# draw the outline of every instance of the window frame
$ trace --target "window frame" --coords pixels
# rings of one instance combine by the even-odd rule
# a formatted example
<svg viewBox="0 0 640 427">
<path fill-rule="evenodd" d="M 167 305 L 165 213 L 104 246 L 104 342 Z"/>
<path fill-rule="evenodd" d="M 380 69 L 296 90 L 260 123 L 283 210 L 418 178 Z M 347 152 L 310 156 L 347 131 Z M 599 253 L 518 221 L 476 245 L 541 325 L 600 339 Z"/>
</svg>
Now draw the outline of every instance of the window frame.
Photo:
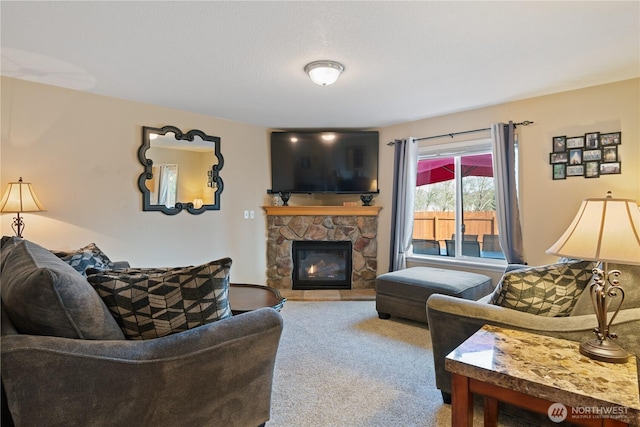
<svg viewBox="0 0 640 427">
<path fill-rule="evenodd" d="M 472 265 L 480 265 L 498 268 L 503 268 L 507 264 L 505 259 L 485 258 L 462 255 L 461 237 L 463 213 L 462 192 L 462 176 L 461 157 L 471 155 L 493 153 L 492 141 L 490 137 L 479 138 L 442 144 L 420 145 L 418 151 L 417 161 L 428 159 L 435 159 L 445 157 L 454 157 L 454 163 L 456 203 L 455 210 L 455 230 L 456 252 L 454 257 L 448 256 L 425 254 L 417 254 L 413 252 L 412 245 L 407 259 L 436 261 L 441 264 Z M 411 190 L 415 192 L 417 187 L 415 184 Z"/>
</svg>

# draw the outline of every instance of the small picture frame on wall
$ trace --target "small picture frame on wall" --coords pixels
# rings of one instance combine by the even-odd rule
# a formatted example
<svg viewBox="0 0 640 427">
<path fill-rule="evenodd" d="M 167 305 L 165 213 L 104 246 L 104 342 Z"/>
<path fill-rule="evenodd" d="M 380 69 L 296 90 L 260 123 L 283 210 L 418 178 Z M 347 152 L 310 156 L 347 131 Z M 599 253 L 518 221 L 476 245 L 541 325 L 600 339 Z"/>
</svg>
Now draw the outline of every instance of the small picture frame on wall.
<svg viewBox="0 0 640 427">
<path fill-rule="evenodd" d="M 595 149 L 599 147 L 600 133 L 598 132 L 593 132 L 589 133 L 585 133 L 585 149 Z"/>
<path fill-rule="evenodd" d="M 601 134 L 600 137 L 600 143 L 602 146 L 611 145 L 617 145 L 621 144 L 621 132 L 614 132 L 612 133 Z"/>
<path fill-rule="evenodd" d="M 550 156 L 550 162 L 551 164 L 562 163 L 567 163 L 568 161 L 568 153 L 566 152 L 561 152 L 557 153 L 551 153 Z"/>
<path fill-rule="evenodd" d="M 618 157 L 618 148 L 617 144 L 612 146 L 604 146 L 603 148 L 602 161 L 607 163 L 616 162 L 619 160 Z"/>
<path fill-rule="evenodd" d="M 567 177 L 578 176 L 583 176 L 584 174 L 584 165 L 580 164 L 581 165 L 568 165 L 566 168 L 566 175 Z"/>
<path fill-rule="evenodd" d="M 559 180 L 566 179 L 566 165 L 564 164 L 554 164 L 553 167 L 553 180 Z"/>
<path fill-rule="evenodd" d="M 553 144 L 552 151 L 555 153 L 562 152 L 566 151 L 566 136 L 556 136 L 552 138 L 552 146 Z"/>
<path fill-rule="evenodd" d="M 601 164 L 597 161 L 588 161 L 584 163 L 585 168 L 584 170 L 584 174 L 585 178 L 595 178 L 599 177 L 599 164 Z"/>
<path fill-rule="evenodd" d="M 580 137 L 575 137 L 567 138 L 566 141 L 566 145 L 567 149 L 582 148 L 585 146 L 585 137 L 583 136 L 578 136 Z"/>
<path fill-rule="evenodd" d="M 593 161 L 600 161 L 602 158 L 602 151 L 598 149 L 595 149 L 591 150 L 587 150 L 583 151 L 583 160 L 584 162 Z"/>
<path fill-rule="evenodd" d="M 616 162 L 612 163 L 601 163 L 600 166 L 600 175 L 615 174 L 621 174 L 621 163 L 619 162 Z"/>
<path fill-rule="evenodd" d="M 582 149 L 572 149 L 570 150 L 569 151 L 569 164 L 574 165 L 581 164 L 582 162 Z"/>
</svg>

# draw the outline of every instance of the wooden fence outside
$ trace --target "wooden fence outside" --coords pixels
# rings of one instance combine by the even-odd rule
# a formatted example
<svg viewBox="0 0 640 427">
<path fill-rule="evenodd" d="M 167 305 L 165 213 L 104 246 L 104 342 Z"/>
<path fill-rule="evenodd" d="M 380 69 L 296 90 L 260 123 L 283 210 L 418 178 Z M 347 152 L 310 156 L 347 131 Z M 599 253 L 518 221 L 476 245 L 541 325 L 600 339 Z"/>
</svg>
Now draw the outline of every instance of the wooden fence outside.
<svg viewBox="0 0 640 427">
<path fill-rule="evenodd" d="M 414 218 L 413 239 L 444 240 L 450 239 L 455 232 L 455 223 L 454 212 L 414 212 Z M 483 235 L 497 235 L 498 233 L 496 220 L 494 211 L 486 211 L 482 212 L 464 212 L 465 235 L 478 235 L 478 241 L 482 244 Z"/>
</svg>

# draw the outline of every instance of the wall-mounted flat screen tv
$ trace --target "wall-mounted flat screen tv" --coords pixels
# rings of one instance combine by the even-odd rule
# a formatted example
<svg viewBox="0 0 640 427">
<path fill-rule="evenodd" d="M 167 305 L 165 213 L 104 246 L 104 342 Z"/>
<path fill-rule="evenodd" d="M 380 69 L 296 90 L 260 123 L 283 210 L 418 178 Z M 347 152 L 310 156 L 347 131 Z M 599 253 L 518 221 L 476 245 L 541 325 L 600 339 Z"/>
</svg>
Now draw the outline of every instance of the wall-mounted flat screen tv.
<svg viewBox="0 0 640 427">
<path fill-rule="evenodd" d="M 287 132 L 271 132 L 271 159 L 272 193 L 284 192 L 299 193 L 338 193 L 342 194 L 355 193 L 364 194 L 378 192 L 378 168 L 379 134 L 374 131 L 347 131 L 303 132 L 287 131 Z"/>
</svg>

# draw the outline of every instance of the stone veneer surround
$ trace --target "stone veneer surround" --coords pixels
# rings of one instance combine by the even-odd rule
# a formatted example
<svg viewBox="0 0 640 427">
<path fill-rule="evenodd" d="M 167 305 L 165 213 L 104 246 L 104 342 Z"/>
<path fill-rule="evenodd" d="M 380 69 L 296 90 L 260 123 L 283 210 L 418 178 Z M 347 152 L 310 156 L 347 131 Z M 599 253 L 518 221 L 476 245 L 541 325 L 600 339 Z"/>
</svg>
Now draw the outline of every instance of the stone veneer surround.
<svg viewBox="0 0 640 427">
<path fill-rule="evenodd" d="M 277 289 L 292 289 L 292 273 L 293 269 L 292 242 L 301 240 L 314 241 L 343 241 L 350 240 L 352 244 L 352 289 L 373 289 L 377 272 L 377 237 L 378 207 L 342 207 L 338 206 L 296 207 L 265 207 L 267 214 L 267 285 Z"/>
</svg>

